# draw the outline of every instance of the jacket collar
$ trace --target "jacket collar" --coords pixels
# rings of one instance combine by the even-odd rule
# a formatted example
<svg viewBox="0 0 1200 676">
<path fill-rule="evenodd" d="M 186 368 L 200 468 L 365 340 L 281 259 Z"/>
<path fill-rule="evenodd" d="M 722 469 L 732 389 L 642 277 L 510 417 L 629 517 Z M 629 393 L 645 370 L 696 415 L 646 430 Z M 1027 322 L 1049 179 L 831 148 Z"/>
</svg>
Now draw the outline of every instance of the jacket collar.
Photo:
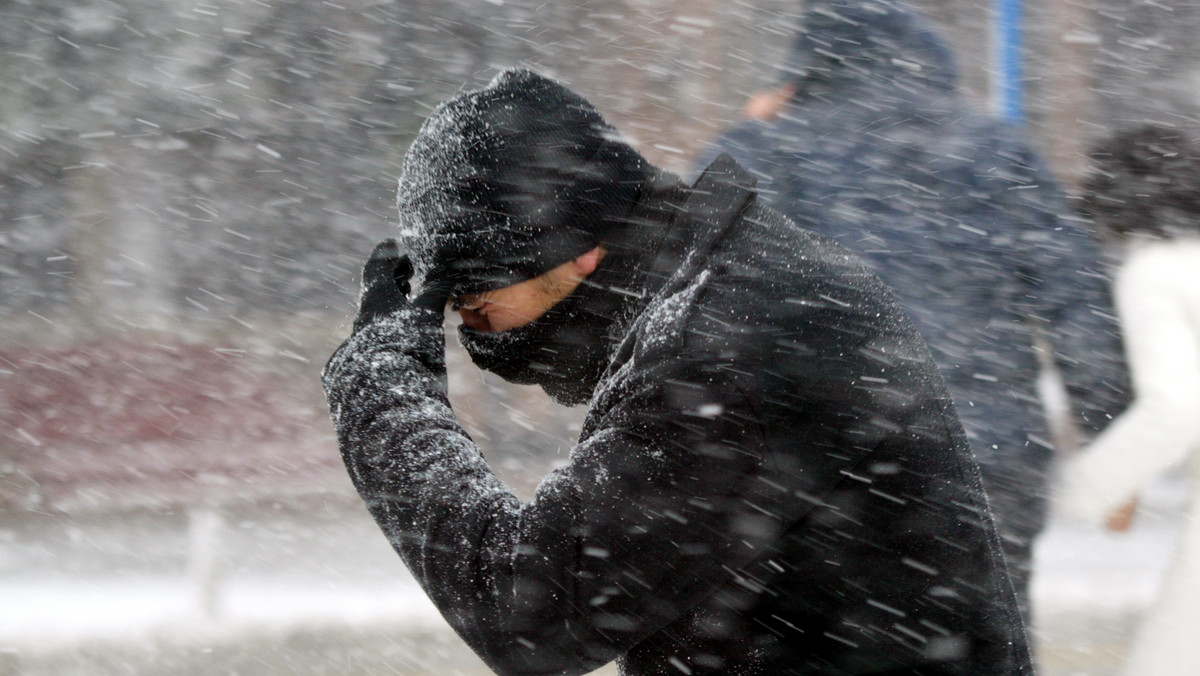
<svg viewBox="0 0 1200 676">
<path fill-rule="evenodd" d="M 612 334 L 623 334 L 624 322 L 639 314 L 651 298 L 666 288 L 685 284 L 704 267 L 712 251 L 756 196 L 754 177 L 727 154 L 721 153 L 700 175 L 690 187 L 685 187 L 677 176 L 659 171 L 646 186 L 621 235 L 610 243 L 611 249 L 603 264 L 585 285 L 611 292 L 621 298 L 622 311 L 614 313 L 618 325 L 609 328 Z"/>
<path fill-rule="evenodd" d="M 722 153 L 703 171 L 689 190 L 682 205 L 681 214 L 665 232 L 656 253 L 648 267 L 648 280 L 661 280 L 654 288 L 655 292 L 671 293 L 676 287 L 687 283 L 706 266 L 712 252 L 757 196 L 756 180 L 728 154 Z"/>
</svg>

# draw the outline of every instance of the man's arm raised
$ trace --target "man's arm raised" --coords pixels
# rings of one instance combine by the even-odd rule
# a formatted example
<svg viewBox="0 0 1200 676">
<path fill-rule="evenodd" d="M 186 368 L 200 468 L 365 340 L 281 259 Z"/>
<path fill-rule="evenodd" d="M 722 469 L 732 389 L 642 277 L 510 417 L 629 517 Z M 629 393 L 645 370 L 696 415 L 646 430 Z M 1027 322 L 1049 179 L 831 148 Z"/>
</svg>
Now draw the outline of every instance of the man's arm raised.
<svg viewBox="0 0 1200 676">
<path fill-rule="evenodd" d="M 441 313 L 408 305 L 402 284 L 383 312 L 370 312 L 325 368 L 324 381 L 342 455 L 356 487 L 376 521 L 449 623 L 494 670 L 507 674 L 585 673 L 607 662 L 677 618 L 729 580 L 779 532 L 779 521 L 769 516 L 760 499 L 761 432 L 746 423 L 746 404 L 738 388 L 711 374 L 700 380 L 685 361 L 667 358 L 681 347 L 664 340 L 638 353 L 639 368 L 615 379 L 622 388 L 564 467 L 545 479 L 530 502 L 522 504 L 490 469 L 482 454 L 457 422 L 445 394 L 444 339 Z M 369 262 L 364 274 L 364 299 L 380 297 L 381 274 Z"/>
</svg>

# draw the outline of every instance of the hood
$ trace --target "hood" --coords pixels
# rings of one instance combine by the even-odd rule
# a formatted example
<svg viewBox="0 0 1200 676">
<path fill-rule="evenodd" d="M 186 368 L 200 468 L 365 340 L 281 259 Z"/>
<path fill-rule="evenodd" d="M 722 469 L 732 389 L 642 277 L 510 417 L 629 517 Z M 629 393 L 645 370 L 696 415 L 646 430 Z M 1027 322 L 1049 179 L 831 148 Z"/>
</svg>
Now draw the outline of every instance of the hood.
<svg viewBox="0 0 1200 676">
<path fill-rule="evenodd" d="M 908 5 L 894 0 L 808 0 L 799 33 L 783 68 L 781 80 L 799 85 L 800 90 L 819 83 L 832 87 L 894 87 L 952 92 L 957 84 L 957 70 L 953 55 L 944 43 Z"/>
<path fill-rule="evenodd" d="M 649 164 L 610 127 L 590 103 L 560 84 L 529 70 L 514 69 L 502 72 L 487 87 L 459 95 L 437 107 L 423 125 L 405 156 L 397 196 L 401 228 L 398 238 L 412 259 L 420 286 L 435 284 L 447 289 L 452 297 L 517 283 L 536 276 L 605 242 L 629 211 L 649 173 Z"/>
</svg>

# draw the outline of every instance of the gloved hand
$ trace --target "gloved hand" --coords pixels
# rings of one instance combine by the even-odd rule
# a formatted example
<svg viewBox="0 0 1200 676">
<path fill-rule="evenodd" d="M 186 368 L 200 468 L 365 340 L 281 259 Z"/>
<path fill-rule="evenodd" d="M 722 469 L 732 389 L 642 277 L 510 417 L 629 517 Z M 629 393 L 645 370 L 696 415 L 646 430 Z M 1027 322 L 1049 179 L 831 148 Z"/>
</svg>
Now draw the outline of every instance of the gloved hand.
<svg viewBox="0 0 1200 676">
<path fill-rule="evenodd" d="M 395 240 L 389 238 L 376 245 L 362 270 L 362 288 L 359 313 L 354 322 L 355 331 L 375 319 L 402 309 L 407 306 L 426 309 L 439 314 L 443 313 L 449 294 L 448 289 L 436 284 L 429 285 L 410 303 L 407 298 L 411 292 L 410 281 L 414 269 L 407 255 L 401 255 Z"/>
<path fill-rule="evenodd" d="M 400 371 L 410 370 L 401 363 L 407 361 L 421 373 L 411 372 L 409 384 L 415 385 L 430 375 L 444 392 L 445 371 L 443 322 L 446 294 L 439 286 L 426 289 L 411 303 L 408 298 L 413 267 L 407 256 L 401 255 L 395 240 L 387 239 L 377 245 L 364 265 L 358 315 L 355 319 L 351 336 L 334 354 L 326 365 L 322 377 L 331 403 L 347 390 L 349 383 L 365 378 L 371 380 L 366 374 L 384 361 L 395 362 L 393 366 Z"/>
</svg>

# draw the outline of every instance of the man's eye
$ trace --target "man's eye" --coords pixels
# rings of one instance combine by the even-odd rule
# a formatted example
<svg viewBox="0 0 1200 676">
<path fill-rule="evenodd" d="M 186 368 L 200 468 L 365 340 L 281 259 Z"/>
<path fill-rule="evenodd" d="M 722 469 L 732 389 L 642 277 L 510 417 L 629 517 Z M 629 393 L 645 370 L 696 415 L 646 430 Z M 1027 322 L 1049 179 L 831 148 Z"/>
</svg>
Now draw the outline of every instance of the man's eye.
<svg viewBox="0 0 1200 676">
<path fill-rule="evenodd" d="M 452 299 L 450 308 L 454 311 L 477 311 L 488 303 L 487 299 L 478 297 L 463 298 Z"/>
</svg>

